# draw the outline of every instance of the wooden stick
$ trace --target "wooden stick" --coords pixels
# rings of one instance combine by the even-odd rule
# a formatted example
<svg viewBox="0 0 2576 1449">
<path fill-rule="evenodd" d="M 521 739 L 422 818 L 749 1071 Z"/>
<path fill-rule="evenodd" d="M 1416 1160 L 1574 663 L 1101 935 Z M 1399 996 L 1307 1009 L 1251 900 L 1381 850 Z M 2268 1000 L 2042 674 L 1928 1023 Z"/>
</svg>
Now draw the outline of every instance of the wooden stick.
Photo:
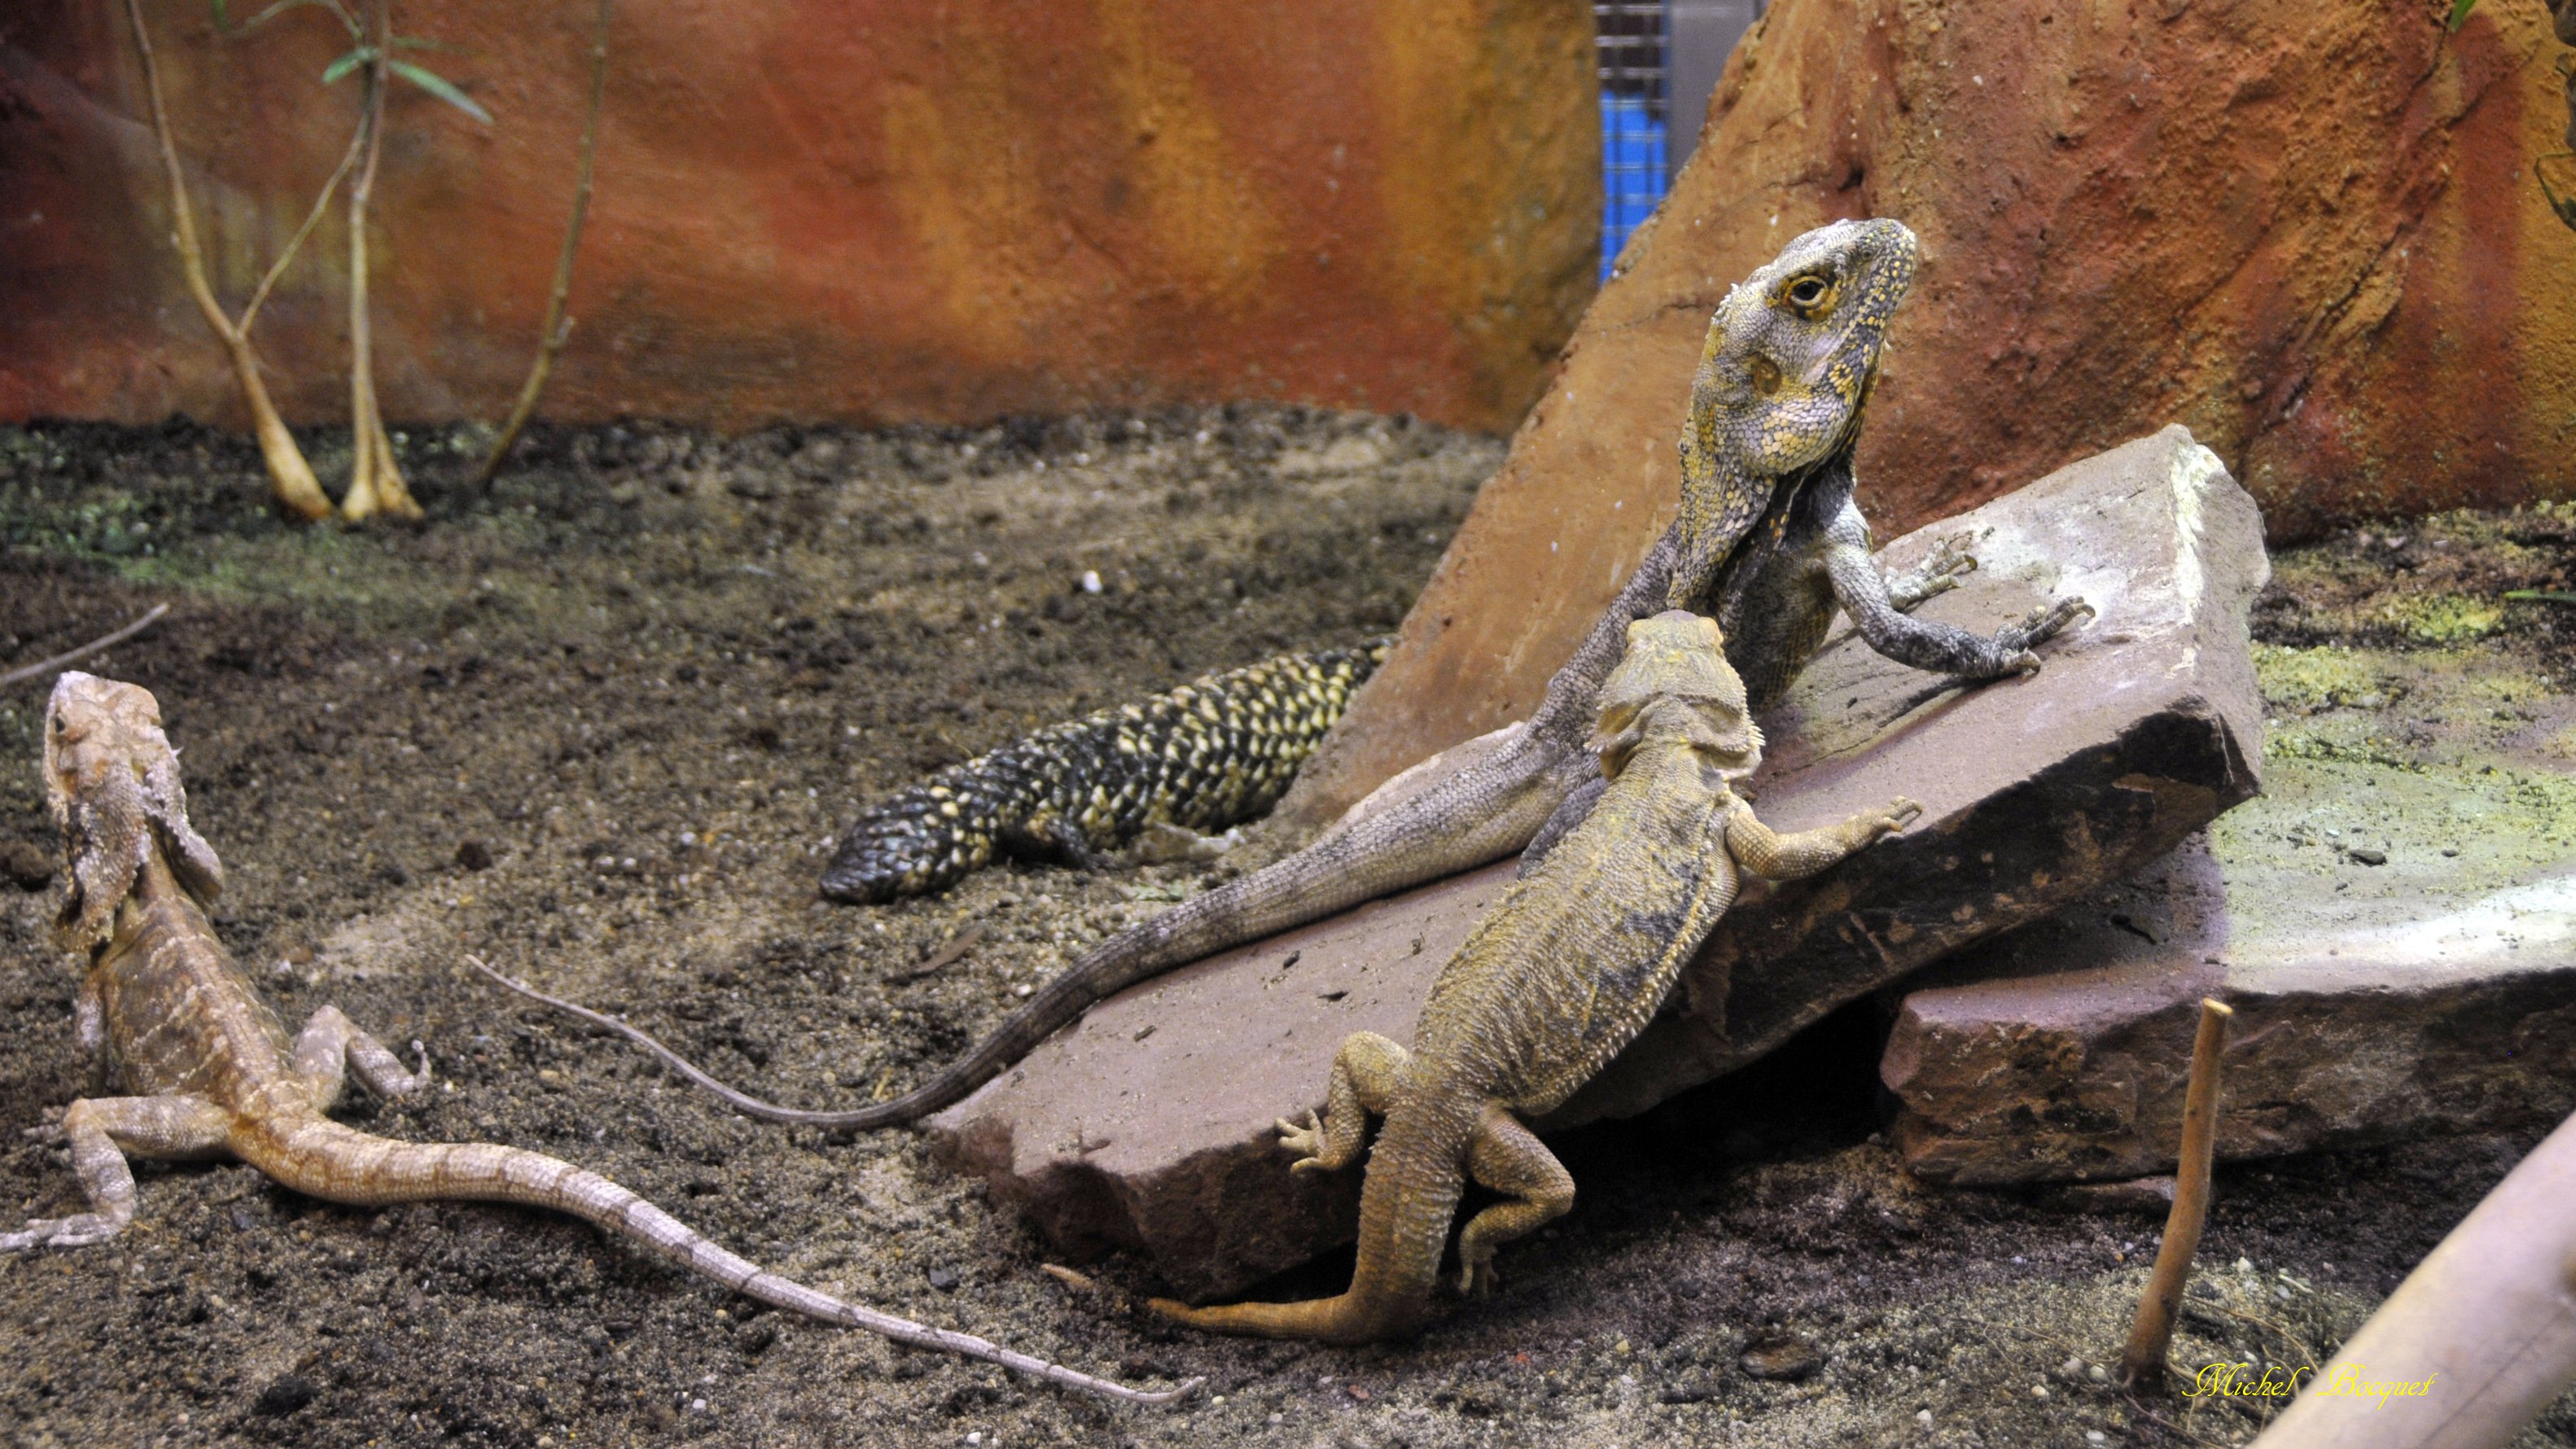
<svg viewBox="0 0 2576 1449">
<path fill-rule="evenodd" d="M 2232 1009 L 2214 999 L 2203 998 L 2187 1084 L 2175 1199 L 2148 1284 L 2140 1302 L 2120 1368 L 2122 1385 L 2140 1393 L 2162 1390 L 2175 1317 L 2206 1220 L 2219 1094 L 2222 1050 Z"/>
<path fill-rule="evenodd" d="M 309 520 L 330 516 L 331 506 L 269 397 L 243 328 L 235 324 L 217 301 L 208 278 L 158 73 L 156 56 L 137 0 L 127 0 L 126 9 L 140 56 L 157 139 L 171 195 L 174 218 L 174 240 L 181 259 L 186 284 L 203 317 L 227 350 L 248 408 L 276 498 L 290 510 Z"/>
<path fill-rule="evenodd" d="M 120 629 L 48 659 L 0 675 L 0 687 L 6 687 L 44 676 L 105 650 L 142 632 L 168 612 L 170 606 L 163 602 Z"/>
<path fill-rule="evenodd" d="M 574 324 L 565 313 L 577 249 L 592 194 L 596 135 L 603 102 L 612 0 L 599 0 L 593 29 L 590 82 L 587 109 L 580 143 L 576 191 L 541 330 L 541 347 L 512 409 L 474 481 L 477 486 L 490 482 L 532 417 L 540 395 Z"/>
<path fill-rule="evenodd" d="M 2255 1441 L 2259 1449 L 2484 1449 L 2509 1444 L 2576 1379 L 2576 1216 L 2576 1116 L 2552 1132 L 2431 1252 L 2355 1334 L 2302 1381 L 2304 1390 Z"/>
</svg>

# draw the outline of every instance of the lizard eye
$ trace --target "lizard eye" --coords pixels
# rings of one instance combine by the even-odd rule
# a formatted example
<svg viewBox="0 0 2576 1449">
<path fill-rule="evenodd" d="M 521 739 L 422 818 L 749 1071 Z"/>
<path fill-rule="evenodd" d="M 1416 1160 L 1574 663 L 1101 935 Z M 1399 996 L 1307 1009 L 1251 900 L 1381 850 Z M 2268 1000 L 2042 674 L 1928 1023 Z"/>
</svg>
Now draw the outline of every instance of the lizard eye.
<svg viewBox="0 0 2576 1449">
<path fill-rule="evenodd" d="M 1784 294 L 1791 306 L 1803 315 L 1811 315 L 1830 299 L 1833 289 L 1830 279 L 1811 273 L 1792 282 Z"/>
</svg>

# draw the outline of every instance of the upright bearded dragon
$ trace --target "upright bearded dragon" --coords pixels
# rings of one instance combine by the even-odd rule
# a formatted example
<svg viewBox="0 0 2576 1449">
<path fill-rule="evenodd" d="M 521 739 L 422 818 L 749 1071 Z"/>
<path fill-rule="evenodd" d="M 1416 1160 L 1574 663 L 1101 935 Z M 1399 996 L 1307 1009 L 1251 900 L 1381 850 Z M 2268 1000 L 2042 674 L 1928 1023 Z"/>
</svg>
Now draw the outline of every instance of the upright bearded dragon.
<svg viewBox="0 0 2576 1449">
<path fill-rule="evenodd" d="M 1461 1238 L 1462 1289 L 1489 1287 L 1494 1248 L 1568 1211 L 1575 1191 L 1569 1174 L 1520 1120 L 1560 1105 L 1636 1036 L 1736 894 L 1741 871 L 1777 881 L 1811 875 L 1914 819 L 1920 808 L 1904 798 L 1831 827 L 1784 836 L 1773 833 L 1730 788 L 1759 766 L 1762 737 L 1750 718 L 1744 683 L 1727 664 L 1716 624 L 1685 612 L 1668 612 L 1627 626 L 1628 654 L 1601 687 L 1593 749 L 1606 784 L 1590 813 L 1513 886 L 1441 971 L 1420 1013 L 1410 1050 L 1374 1032 L 1347 1036 L 1334 1057 L 1324 1115 L 1280 1124 L 1283 1146 L 1302 1155 L 1294 1170 L 1338 1170 L 1358 1158 L 1369 1112 L 1386 1116 L 1363 1189 L 1357 1263 L 1351 1288 L 1336 1298 L 1198 1309 L 1161 1299 L 1152 1306 L 1178 1321 L 1215 1331 L 1353 1342 L 1409 1331 L 1425 1317 L 1454 1211 L 1468 1177 L 1508 1197 L 1472 1218 Z"/>
<path fill-rule="evenodd" d="M 984 1360 L 1113 1399 L 1163 1403 L 1188 1390 L 1137 1391 L 961 1334 L 849 1304 L 755 1267 L 608 1179 L 532 1151 L 494 1144 L 408 1144 L 353 1130 L 326 1117 L 351 1069 L 379 1097 L 411 1092 L 428 1078 L 426 1050 L 415 1072 L 331 1005 L 318 1009 L 290 1045 L 280 1023 L 215 936 L 202 908 L 221 890 L 221 862 L 189 822 L 182 780 L 153 695 L 139 687 L 74 672 L 60 676 L 45 716 L 44 775 L 66 855 L 67 894 L 55 928 L 62 944 L 90 958 L 75 1014 L 80 1043 L 118 1065 L 132 1095 L 74 1100 L 60 1120 L 91 1211 L 0 1235 L 0 1252 L 84 1246 L 116 1237 L 133 1219 L 136 1193 L 127 1158 L 235 1155 L 293 1190 L 357 1206 L 439 1199 L 504 1201 L 559 1210 L 763 1302 L 914 1345 Z"/>
<path fill-rule="evenodd" d="M 1840 222 L 1803 234 L 1721 300 L 1708 332 L 1681 441 L 1681 511 L 1550 685 L 1532 717 L 1447 751 L 1398 777 L 1303 850 L 1109 938 L 1040 990 L 995 1033 L 910 1094 L 868 1107 L 827 1112 L 786 1108 L 734 1091 L 626 1023 L 582 1013 L 630 1037 L 750 1115 L 791 1123 L 870 1128 L 906 1123 L 958 1100 L 1094 1003 L 1136 982 L 1208 954 L 1555 839 L 1587 811 L 1599 787 L 1583 747 L 1601 682 L 1619 658 L 1628 624 L 1669 607 L 1714 615 L 1756 713 L 1776 701 L 1820 646 L 1838 605 L 1879 653 L 1909 665 L 1966 679 L 1990 679 L 2038 669 L 2033 647 L 2092 610 L 2066 598 L 1987 638 L 1903 612 L 1953 585 L 1974 559 L 1944 548 L 1917 573 L 1888 581 L 1869 559 L 1869 527 L 1854 503 L 1851 460 L 1891 319 L 1909 290 L 1919 260 L 1915 236 L 1898 221 Z"/>
</svg>

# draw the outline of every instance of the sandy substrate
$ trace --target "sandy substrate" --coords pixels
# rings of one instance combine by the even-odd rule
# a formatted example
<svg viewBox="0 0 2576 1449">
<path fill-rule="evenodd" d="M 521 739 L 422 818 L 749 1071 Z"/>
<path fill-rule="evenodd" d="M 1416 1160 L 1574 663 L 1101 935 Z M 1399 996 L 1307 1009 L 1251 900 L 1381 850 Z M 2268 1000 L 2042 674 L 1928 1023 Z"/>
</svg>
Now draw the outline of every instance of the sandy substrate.
<svg viewBox="0 0 2576 1449">
<path fill-rule="evenodd" d="M 198 430 L 0 429 L 0 670 L 71 645 L 166 599 L 174 617 L 96 667 L 160 693 L 201 824 L 232 872 L 218 924 L 291 1021 L 334 1002 L 387 1040 L 425 1040 L 441 1078 L 418 1103 L 351 1106 L 349 1120 L 401 1138 L 512 1141 L 609 1173 L 762 1263 L 871 1304 L 1147 1383 L 1205 1374 L 1206 1393 L 1177 1411 L 1117 1410 L 1000 1372 L 763 1311 L 557 1218 L 472 1204 L 352 1211 L 293 1196 L 239 1165 L 145 1165 L 136 1225 L 113 1245 L 0 1264 L 0 1444 L 1277 1444 L 1290 1446 L 2241 1443 L 2268 1409 L 2240 1399 L 2127 1400 L 2090 1369 L 2115 1354 L 2160 1223 L 2030 1195 L 1925 1190 L 1877 1139 L 1879 1004 L 1851 1009 L 1739 1078 L 1560 1142 L 1582 1194 L 1569 1219 L 1503 1256 L 1504 1290 L 1403 1345 L 1354 1350 L 1198 1338 L 1042 1275 L 1047 1246 L 898 1132 L 850 1139 L 746 1123 L 609 1042 L 498 997 L 457 966 L 466 951 L 636 1017 L 747 1085 L 809 1105 L 863 1098 L 917 1080 L 1088 943 L 1233 869 L 1223 862 L 1095 876 L 1012 865 L 941 897 L 871 909 L 821 905 L 812 884 L 856 802 L 1038 724 L 1289 648 L 1350 642 L 1393 625 L 1501 452 L 1499 443 L 1371 417 L 1214 411 L 941 434 L 771 433 L 725 442 L 640 426 L 550 437 L 487 496 L 453 489 L 469 440 L 414 434 L 405 446 L 434 516 L 423 528 L 290 529 L 261 507 L 245 448 Z M 2538 1131 L 2247 1166 L 2225 1172 L 2176 1363 L 2320 1361 Z M 2528 516 L 2340 538 L 2284 558 L 2258 627 L 2285 654 L 2265 676 L 2301 720 L 2359 710 L 2408 739 L 2406 700 L 2334 676 L 2329 645 L 2476 662 L 2567 688 L 2576 609 L 2495 602 L 2504 586 L 2568 586 L 2568 521 Z M 77 1204 L 62 1154 L 15 1138 L 84 1087 L 68 1023 L 73 964 L 44 944 L 46 892 L 0 887 L 0 1210 L 56 1214 Z M 40 690 L 0 694 L 0 845 L 52 846 L 34 768 Z M 1348 1258 L 1267 1286 L 1263 1297 L 1337 1290 Z M 947 939 L 983 928 L 954 965 L 901 981 Z M 1093 1269 L 1118 1291 L 1154 1286 L 1115 1258 Z M 2576 1441 L 2566 1404 L 2529 1441 Z"/>
</svg>

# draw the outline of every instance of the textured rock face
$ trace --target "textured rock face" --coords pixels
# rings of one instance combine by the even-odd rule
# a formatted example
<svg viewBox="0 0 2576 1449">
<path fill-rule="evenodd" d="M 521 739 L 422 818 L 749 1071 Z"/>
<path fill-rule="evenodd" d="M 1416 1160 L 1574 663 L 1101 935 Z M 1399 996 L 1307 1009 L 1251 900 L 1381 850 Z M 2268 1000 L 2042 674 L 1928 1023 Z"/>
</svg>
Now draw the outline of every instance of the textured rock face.
<svg viewBox="0 0 2576 1449">
<path fill-rule="evenodd" d="M 2067 469 L 2006 499 L 1891 545 L 1881 562 L 1903 568 L 1951 533 L 1971 534 L 1983 565 L 1963 587 L 1923 606 L 1931 616 L 1987 629 L 2068 590 L 2093 601 L 2100 618 L 2047 649 L 2047 668 L 2032 678 L 1963 691 L 1880 658 L 1851 636 L 1832 644 L 1763 726 L 1773 745 L 1753 788 L 1764 819 L 1783 831 L 1819 826 L 1904 793 L 1926 806 L 1922 824 L 1797 887 L 1749 886 L 1642 1039 L 1543 1128 L 1636 1111 L 1751 1060 L 1828 1011 L 1957 948 L 2027 921 L 2152 859 L 2254 789 L 2259 702 L 2246 652 L 2246 607 L 2267 574 L 2254 505 L 2210 456 L 2177 427 Z M 1513 876 L 1508 862 L 1204 961 L 1115 997 L 930 1126 L 950 1161 L 983 1174 L 1060 1241 L 1137 1249 L 1182 1293 L 1226 1293 L 1350 1238 L 1361 1174 L 1288 1174 L 1271 1122 L 1319 1106 L 1332 1053 L 1344 1034 L 1365 1028 L 1404 1040 L 1438 970 Z"/>
<path fill-rule="evenodd" d="M 1676 442 L 1705 323 L 1723 291 L 1801 230 L 1838 217 L 1891 216 L 1915 228 L 1924 246 L 1918 288 L 1895 323 L 1859 458 L 1860 502 L 1887 535 L 1920 525 L 2171 420 L 2187 424 L 2257 496 L 2275 538 L 2298 537 L 2333 519 L 2576 493 L 2576 456 L 2562 442 L 2566 398 L 2576 391 L 2576 245 L 2531 178 L 2566 120 L 2540 0 L 2487 0 L 2446 40 L 2437 7 L 2055 3 L 1986 7 L 1912 0 L 1780 0 L 1733 56 L 1690 162 L 1578 327 L 1563 366 L 1407 621 L 1399 647 L 1290 797 L 1291 819 L 1320 824 L 1406 763 L 1519 717 L 1675 508 Z"/>
<path fill-rule="evenodd" d="M 2552 1121 L 2576 1109 L 2576 797 L 2556 760 L 2529 774 L 2513 761 L 2390 764 L 2382 748 L 2270 762 L 2266 794 L 2150 870 L 1930 971 L 1941 984 L 1906 995 L 1881 1071 L 1903 1106 L 1895 1133 L 1913 1170 L 1930 1179 L 1980 1184 L 2075 1178 L 2113 1179 L 2172 1169 L 2199 997 L 2215 994 L 2234 1008 L 2217 1145 L 2222 1156 L 2244 1158 Z M 2477 683 L 2427 670 L 2409 683 L 2455 694 L 2458 714 L 2492 709 Z M 2576 702 L 2544 702 L 2539 736 L 2576 724 Z"/>
<path fill-rule="evenodd" d="M 1499 431 L 1518 418 L 1593 285 L 1599 209 L 1592 37 L 1584 8 L 1551 0 L 1457 0 L 1214 7 L 1146 0 L 1056 6 L 973 0 L 928 9 L 899 0 L 784 0 L 784 4 L 619 7 L 592 211 L 570 309 L 580 321 L 545 401 L 550 416 L 582 421 L 629 413 L 735 427 L 784 420 L 984 419 L 1015 413 L 1260 398 L 1359 406 Z M 0 418 L 239 416 L 222 358 L 183 293 L 124 8 L 33 0 L 0 24 Z M 377 340 L 386 408 L 398 420 L 500 415 L 527 367 L 570 197 L 591 7 L 465 0 L 404 13 L 398 23 L 469 49 L 430 57 L 496 113 L 489 132 L 409 87 L 398 88 L 378 192 Z M 239 306 L 345 147 L 356 87 L 313 83 L 345 39 L 319 10 L 293 11 L 245 41 L 217 41 L 205 4 L 147 4 L 220 295 Z M 263 314 L 256 340 L 290 421 L 344 418 L 345 240 L 337 208 Z"/>
</svg>

